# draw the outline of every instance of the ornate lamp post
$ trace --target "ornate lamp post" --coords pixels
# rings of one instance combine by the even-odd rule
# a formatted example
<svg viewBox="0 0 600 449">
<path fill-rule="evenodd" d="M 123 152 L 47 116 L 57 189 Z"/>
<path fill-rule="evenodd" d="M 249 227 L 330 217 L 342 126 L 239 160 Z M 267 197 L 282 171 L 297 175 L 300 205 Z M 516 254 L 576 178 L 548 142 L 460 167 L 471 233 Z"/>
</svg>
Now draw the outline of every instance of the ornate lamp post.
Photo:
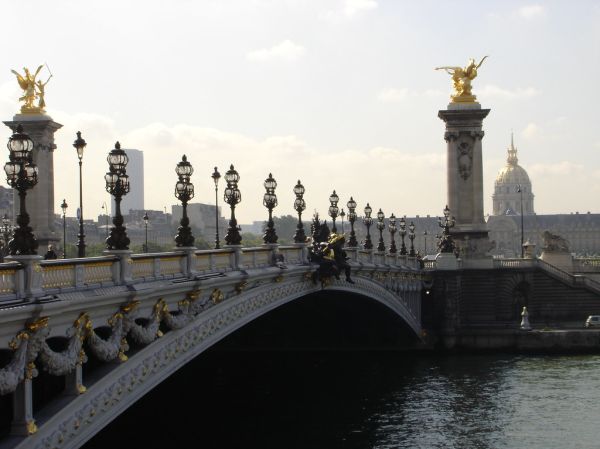
<svg viewBox="0 0 600 449">
<path fill-rule="evenodd" d="M 218 186 L 219 180 L 221 176 L 216 167 L 214 167 L 214 171 L 211 176 L 214 182 L 215 186 L 215 222 L 216 230 L 215 245 L 215 249 L 220 249 L 219 226 L 219 221 L 218 198 Z"/>
<path fill-rule="evenodd" d="M 365 216 L 363 220 L 364 223 L 367 229 L 367 235 L 363 245 L 363 248 L 369 250 L 373 248 L 373 247 L 370 234 L 370 227 L 372 224 L 373 220 L 371 216 L 372 210 L 368 202 L 366 206 L 364 209 Z"/>
<path fill-rule="evenodd" d="M 126 167 L 128 162 L 128 158 L 124 150 L 122 150 L 119 142 L 116 142 L 115 147 L 109 154 L 107 158 L 109 166 L 109 171 L 105 174 L 106 188 L 107 192 L 114 196 L 116 209 L 112 227 L 109 236 L 106 240 L 107 250 L 128 250 L 130 241 L 126 233 L 126 229 L 123 225 L 124 220 L 121 211 L 120 206 L 122 198 L 129 192 L 130 188 Z"/>
<path fill-rule="evenodd" d="M 148 226 L 149 218 L 147 212 L 144 213 L 143 219 L 145 227 L 145 238 L 144 253 L 147 253 L 148 251 Z"/>
<path fill-rule="evenodd" d="M 423 230 L 424 242 L 424 255 L 427 255 L 427 237 L 428 233 L 426 229 L 424 232 Z"/>
<path fill-rule="evenodd" d="M 329 214 L 329 215 L 332 219 L 332 231 L 333 233 L 337 233 L 336 223 L 336 219 L 338 215 L 339 211 L 337 204 L 339 200 L 338 196 L 334 190 L 330 197 L 329 196 L 330 206 L 328 210 Z"/>
<path fill-rule="evenodd" d="M 187 215 L 187 204 L 194 196 L 194 185 L 190 182 L 190 178 L 193 173 L 193 167 L 187 160 L 186 155 L 182 155 L 182 159 L 177 165 L 175 171 L 178 176 L 178 180 L 175 187 L 175 197 L 182 202 L 182 217 L 180 221 L 180 225 L 178 229 L 178 233 L 175 238 L 176 247 L 192 247 L 194 243 L 194 238 L 189 223 L 189 219 Z"/>
<path fill-rule="evenodd" d="M 357 206 L 356 202 L 351 198 L 347 203 L 348 211 L 349 209 L 348 216 L 348 220 L 350 221 L 351 229 L 350 238 L 348 243 L 349 247 L 357 247 L 358 245 L 354 228 L 354 224 L 357 217 L 357 215 L 355 211 Z"/>
<path fill-rule="evenodd" d="M 16 132 L 10 137 L 7 146 L 10 152 L 9 161 L 5 164 L 4 169 L 7 176 L 7 181 L 10 186 L 18 191 L 19 195 L 19 214 L 17 217 L 17 227 L 14 231 L 13 237 L 9 243 L 9 255 L 33 255 L 37 254 L 38 243 L 32 232 L 32 228 L 29 226 L 30 218 L 26 210 L 26 192 L 37 184 L 38 178 L 38 167 L 33 163 L 31 153 L 34 146 L 33 142 L 28 135 L 24 133 L 21 125 L 18 125 Z"/>
<path fill-rule="evenodd" d="M 383 212 L 380 208 L 377 214 L 377 228 L 379 231 L 380 236 L 377 248 L 377 251 L 383 252 L 385 251 L 385 247 L 383 237 L 383 230 L 385 229 L 385 225 L 384 220 L 385 220 L 385 216 Z"/>
<path fill-rule="evenodd" d="M 67 202 L 66 204 L 66 199 L 63 199 L 63 201 L 61 205 L 63 222 L 63 259 L 66 259 L 66 213 L 68 206 Z"/>
<path fill-rule="evenodd" d="M 405 255 L 407 254 L 407 250 L 405 244 L 405 237 L 407 232 L 406 229 L 406 222 L 405 217 L 401 217 L 400 221 L 399 222 L 399 233 L 401 237 L 401 248 L 400 253 L 401 255 Z"/>
<path fill-rule="evenodd" d="M 264 182 L 264 187 L 266 191 L 263 197 L 263 205 L 268 209 L 269 215 L 266 229 L 263 238 L 264 244 L 273 244 L 277 243 L 278 237 L 276 234 L 272 217 L 272 211 L 278 204 L 275 191 L 277 183 L 270 173 L 268 178 Z"/>
<path fill-rule="evenodd" d="M 104 212 L 104 214 L 106 217 L 106 238 L 108 238 L 109 232 L 109 214 L 106 202 L 103 202 L 101 207 Z"/>
<path fill-rule="evenodd" d="M 229 226 L 225 240 L 228 245 L 237 245 L 241 244 L 241 236 L 239 232 L 240 230 L 235 217 L 235 206 L 241 202 L 241 193 L 237 186 L 240 177 L 232 164 L 224 176 L 227 184 L 224 194 L 224 199 L 226 203 L 230 205 L 231 211 L 231 218 L 230 216 Z"/>
<path fill-rule="evenodd" d="M 343 208 L 342 207 L 340 214 L 339 215 L 341 219 L 341 223 L 342 229 L 341 231 L 343 235 L 344 233 L 344 216 L 345 218 L 346 214 Z"/>
<path fill-rule="evenodd" d="M 395 242 L 395 237 L 394 237 L 397 230 L 396 225 L 396 218 L 394 214 L 392 213 L 389 218 L 388 223 L 388 229 L 390 233 L 391 241 L 390 250 L 388 251 L 392 254 L 396 254 L 397 250 Z"/>
<path fill-rule="evenodd" d="M 524 227 L 523 206 L 523 190 L 520 184 L 519 184 L 517 188 L 517 192 L 520 193 L 520 207 L 521 235 L 521 258 L 524 258 Z"/>
<path fill-rule="evenodd" d="M 72 145 L 76 148 L 79 161 L 79 185 L 80 203 L 79 226 L 78 241 L 77 245 L 78 249 L 78 257 L 85 257 L 85 238 L 83 220 L 82 192 L 82 163 L 83 153 L 85 148 L 87 144 L 81 136 L 81 132 L 79 130 L 77 133 L 77 138 Z"/>
<path fill-rule="evenodd" d="M 410 240 L 410 250 L 409 255 L 414 258 L 416 254 L 414 248 L 415 230 L 415 226 L 412 220 L 408 227 L 409 231 L 408 236 Z"/>
<path fill-rule="evenodd" d="M 305 210 L 306 206 L 305 200 L 303 198 L 305 191 L 304 187 L 299 180 L 293 190 L 296 197 L 294 201 L 294 208 L 298 214 L 298 223 L 294 238 L 294 243 L 304 243 L 306 240 L 306 236 L 304 230 L 303 224 L 301 218 L 302 212 Z"/>
<path fill-rule="evenodd" d="M 450 229 L 455 226 L 455 218 L 452 216 L 450 216 L 450 211 L 447 204 L 443 212 L 444 214 L 444 219 L 438 218 L 438 224 L 442 229 L 442 234 L 440 238 L 439 244 L 439 248 L 442 253 L 452 253 L 455 251 L 455 247 L 454 242 L 450 233 Z"/>
</svg>

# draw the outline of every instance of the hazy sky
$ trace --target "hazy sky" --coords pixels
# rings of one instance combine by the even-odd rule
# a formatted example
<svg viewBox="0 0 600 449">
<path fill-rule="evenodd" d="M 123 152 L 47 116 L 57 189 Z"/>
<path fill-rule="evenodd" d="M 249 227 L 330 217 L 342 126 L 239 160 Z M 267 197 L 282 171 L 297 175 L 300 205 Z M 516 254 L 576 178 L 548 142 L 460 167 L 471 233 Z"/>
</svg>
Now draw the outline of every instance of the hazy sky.
<svg viewBox="0 0 600 449">
<path fill-rule="evenodd" d="M 307 219 L 315 208 L 325 214 L 330 193 L 335 188 L 344 204 L 352 194 L 362 210 L 366 202 L 390 215 L 440 214 L 446 202 L 444 125 L 436 113 L 447 106 L 451 89 L 450 75 L 433 69 L 440 65 L 465 65 L 468 59 L 489 55 L 472 85 L 482 107 L 492 109 L 484 123 L 484 192 L 486 212 L 490 212 L 494 178 L 506 160 L 506 149 L 513 129 L 520 162 L 532 179 L 536 213 L 600 212 L 600 146 L 598 106 L 600 102 L 600 2 L 580 0 L 576 2 L 337 0 L 226 0 L 112 1 L 23 0 L 1 2 L 4 69 L 0 70 L 0 113 L 8 121 L 18 111 L 20 91 L 10 69 L 33 68 L 46 61 L 54 76 L 46 88 L 47 112 L 64 127 L 56 133 L 55 172 L 55 211 L 64 197 L 73 207 L 79 202 L 77 153 L 71 145 L 79 129 L 88 143 L 84 157 L 84 211 L 87 218 L 101 212 L 102 201 L 108 201 L 103 176 L 107 170 L 106 155 L 118 139 L 123 147 L 144 150 L 146 209 L 161 209 L 174 203 L 175 165 L 185 153 L 194 167 L 195 201 L 214 203 L 214 187 L 210 175 L 215 164 L 223 174 L 232 162 L 239 172 L 242 201 L 236 212 L 241 223 L 265 219 L 262 183 L 271 171 L 278 182 L 276 215 L 294 213 L 292 188 L 299 178 L 306 187 Z M 5 142 L 11 132 L 3 126 L 0 136 Z"/>
</svg>

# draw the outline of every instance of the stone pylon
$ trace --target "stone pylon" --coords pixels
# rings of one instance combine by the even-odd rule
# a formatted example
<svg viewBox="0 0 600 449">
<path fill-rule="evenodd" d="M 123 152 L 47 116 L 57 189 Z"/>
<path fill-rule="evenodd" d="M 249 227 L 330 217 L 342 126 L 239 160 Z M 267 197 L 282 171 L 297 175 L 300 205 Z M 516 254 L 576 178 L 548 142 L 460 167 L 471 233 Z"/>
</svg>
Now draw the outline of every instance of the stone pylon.
<svg viewBox="0 0 600 449">
<path fill-rule="evenodd" d="M 462 258 L 487 258 L 490 247 L 487 226 L 484 218 L 483 201 L 482 140 L 484 133 L 482 129 L 482 121 L 489 113 L 490 109 L 481 109 L 480 103 L 450 103 L 447 110 L 440 110 L 438 116 L 446 123 L 446 129 L 444 137 L 447 143 L 447 186 L 448 198 L 447 203 L 451 213 L 456 219 L 455 226 L 451 231 Z"/>
<path fill-rule="evenodd" d="M 31 220 L 30 224 L 39 244 L 38 253 L 45 254 L 48 244 L 54 244 L 62 239 L 56 233 L 54 211 L 54 188 L 53 153 L 56 148 L 54 141 L 54 133 L 63 126 L 55 122 L 47 114 L 16 114 L 11 121 L 3 121 L 14 133 L 19 124 L 23 125 L 23 130 L 34 141 L 34 148 L 32 153 L 33 161 L 39 168 L 38 183 L 33 188 L 27 192 L 26 205 Z M 18 192 L 14 191 L 13 224 L 19 212 Z M 4 158 L 8 161 L 8 155 Z"/>
</svg>

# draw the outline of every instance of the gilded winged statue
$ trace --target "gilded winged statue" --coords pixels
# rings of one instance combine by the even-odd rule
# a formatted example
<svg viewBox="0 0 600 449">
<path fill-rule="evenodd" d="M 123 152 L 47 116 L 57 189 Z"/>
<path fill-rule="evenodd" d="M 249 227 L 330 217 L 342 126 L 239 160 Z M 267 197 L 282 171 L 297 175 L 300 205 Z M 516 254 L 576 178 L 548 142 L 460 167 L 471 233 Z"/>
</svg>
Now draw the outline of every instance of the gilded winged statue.
<svg viewBox="0 0 600 449">
<path fill-rule="evenodd" d="M 468 63 L 465 67 L 451 66 L 436 67 L 435 70 L 443 70 L 452 75 L 453 85 L 455 93 L 451 97 L 453 102 L 475 102 L 476 97 L 471 93 L 471 82 L 477 75 L 477 71 L 484 61 L 489 56 L 484 56 L 478 64 L 476 64 L 474 59 L 470 58 Z"/>
<path fill-rule="evenodd" d="M 44 112 L 45 104 L 45 86 L 52 76 L 52 73 L 45 83 L 36 79 L 44 65 L 40 65 L 32 75 L 28 68 L 24 68 L 24 75 L 19 74 L 16 70 L 11 70 L 12 73 L 16 75 L 18 83 L 23 91 L 23 95 L 18 100 L 24 102 L 21 108 L 21 113 L 39 113 Z M 37 98 L 39 104 L 35 105 L 34 103 Z"/>
</svg>

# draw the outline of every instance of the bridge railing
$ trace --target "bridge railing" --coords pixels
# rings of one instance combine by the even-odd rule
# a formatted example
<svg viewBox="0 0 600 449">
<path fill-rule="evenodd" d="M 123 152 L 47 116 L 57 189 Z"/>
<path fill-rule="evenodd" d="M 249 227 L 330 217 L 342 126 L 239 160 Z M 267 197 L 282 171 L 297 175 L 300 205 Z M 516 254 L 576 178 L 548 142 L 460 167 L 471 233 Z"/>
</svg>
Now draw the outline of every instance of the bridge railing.
<svg viewBox="0 0 600 449">
<path fill-rule="evenodd" d="M 600 258 L 573 258 L 573 271 L 580 273 L 600 273 Z"/>
</svg>

